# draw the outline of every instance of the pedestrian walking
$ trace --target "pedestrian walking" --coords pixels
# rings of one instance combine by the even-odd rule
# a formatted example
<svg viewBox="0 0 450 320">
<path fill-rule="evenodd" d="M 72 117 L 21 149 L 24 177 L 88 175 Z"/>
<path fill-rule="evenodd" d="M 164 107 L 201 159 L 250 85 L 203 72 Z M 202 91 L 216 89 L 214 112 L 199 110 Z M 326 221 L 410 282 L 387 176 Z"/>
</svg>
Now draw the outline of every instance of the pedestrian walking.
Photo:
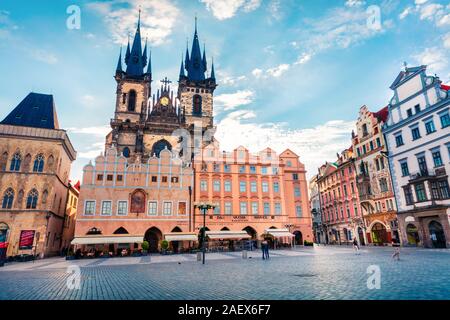
<svg viewBox="0 0 450 320">
<path fill-rule="evenodd" d="M 359 252 L 359 245 L 357 240 L 356 239 L 355 237 L 353 240 L 353 249 L 354 249 L 356 254 L 360 253 Z"/>
<path fill-rule="evenodd" d="M 268 259 L 269 259 L 268 247 L 269 247 L 267 240 L 263 240 L 261 243 L 262 255 L 263 260 Z"/>
<path fill-rule="evenodd" d="M 392 256 L 393 259 L 398 261 L 399 259 L 400 261 L 400 248 L 397 247 L 397 249 L 396 247 Z"/>
</svg>

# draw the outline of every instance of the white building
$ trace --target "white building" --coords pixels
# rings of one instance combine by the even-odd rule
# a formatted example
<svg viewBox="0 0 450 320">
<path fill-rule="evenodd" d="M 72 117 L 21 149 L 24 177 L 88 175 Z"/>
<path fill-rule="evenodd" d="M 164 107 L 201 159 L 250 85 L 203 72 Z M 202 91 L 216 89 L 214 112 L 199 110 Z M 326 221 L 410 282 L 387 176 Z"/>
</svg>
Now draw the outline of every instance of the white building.
<svg viewBox="0 0 450 320">
<path fill-rule="evenodd" d="M 399 226 L 403 245 L 416 245 L 428 247 L 450 247 L 450 196 L 448 175 L 450 171 L 450 123 L 449 108 L 450 102 L 449 91 L 450 87 L 443 85 L 438 76 L 426 76 L 426 65 L 412 68 L 407 67 L 399 74 L 390 88 L 394 91 L 394 95 L 389 105 L 389 116 L 386 124 L 383 129 L 385 135 L 389 156 L 389 162 L 397 204 Z"/>
</svg>

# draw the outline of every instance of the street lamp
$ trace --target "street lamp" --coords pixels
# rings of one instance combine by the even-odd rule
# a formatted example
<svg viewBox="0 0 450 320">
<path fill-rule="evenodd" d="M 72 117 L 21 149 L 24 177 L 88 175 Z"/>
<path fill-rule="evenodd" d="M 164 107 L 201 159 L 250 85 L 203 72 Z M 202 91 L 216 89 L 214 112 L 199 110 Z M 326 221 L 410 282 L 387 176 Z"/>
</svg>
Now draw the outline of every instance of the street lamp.
<svg viewBox="0 0 450 320">
<path fill-rule="evenodd" d="M 205 244 L 206 224 L 206 214 L 209 209 L 213 209 L 217 206 L 216 205 L 211 203 L 207 203 L 201 202 L 202 203 L 198 203 L 194 204 L 194 208 L 198 208 L 203 214 L 203 221 L 202 240 L 202 256 L 203 254 L 202 260 L 202 264 L 205 264 L 205 258 L 206 248 Z"/>
</svg>

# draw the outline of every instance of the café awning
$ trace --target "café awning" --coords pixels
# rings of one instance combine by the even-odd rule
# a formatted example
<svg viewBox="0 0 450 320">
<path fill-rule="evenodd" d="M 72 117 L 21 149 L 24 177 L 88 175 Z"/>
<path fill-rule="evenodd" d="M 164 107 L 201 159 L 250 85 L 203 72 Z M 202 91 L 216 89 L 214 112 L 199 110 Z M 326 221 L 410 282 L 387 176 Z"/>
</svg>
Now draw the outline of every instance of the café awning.
<svg viewBox="0 0 450 320">
<path fill-rule="evenodd" d="M 218 240 L 220 239 L 227 240 L 250 239 L 252 237 L 245 231 L 206 231 L 206 235 L 209 239 L 214 240 Z"/>
<path fill-rule="evenodd" d="M 198 234 L 194 233 L 189 233 L 175 232 L 173 233 L 167 233 L 164 235 L 165 239 L 166 240 L 170 242 L 171 241 L 198 241 Z"/>
<path fill-rule="evenodd" d="M 289 237 L 295 237 L 295 235 L 291 233 L 290 233 L 288 229 L 267 229 L 265 230 L 266 234 L 269 234 L 276 238 Z"/>
<path fill-rule="evenodd" d="M 70 244 L 75 245 L 82 245 L 105 244 L 117 244 L 121 243 L 125 244 L 130 243 L 143 243 L 143 236 L 123 235 L 113 235 L 109 236 L 97 235 L 93 235 L 91 236 L 87 236 L 75 237 Z"/>
</svg>

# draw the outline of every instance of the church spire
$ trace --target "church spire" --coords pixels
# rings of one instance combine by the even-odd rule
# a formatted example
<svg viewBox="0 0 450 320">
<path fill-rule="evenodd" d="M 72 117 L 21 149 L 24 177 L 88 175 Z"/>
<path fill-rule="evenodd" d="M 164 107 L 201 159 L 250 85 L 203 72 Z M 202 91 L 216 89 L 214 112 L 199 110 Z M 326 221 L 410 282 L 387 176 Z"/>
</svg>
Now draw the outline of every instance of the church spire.
<svg viewBox="0 0 450 320">
<path fill-rule="evenodd" d="M 205 80 L 205 67 L 202 56 L 199 42 L 197 26 L 197 16 L 195 19 L 195 31 L 194 36 L 191 53 L 189 62 L 186 66 L 188 73 L 188 78 L 192 81 L 201 81 Z"/>
<path fill-rule="evenodd" d="M 146 65 L 147 67 L 147 61 L 148 63 L 147 56 L 147 39 L 146 37 L 144 51 L 142 55 L 143 67 L 144 69 Z"/>
<path fill-rule="evenodd" d="M 140 29 L 140 9 L 139 11 L 139 17 L 138 21 L 137 28 L 133 42 L 130 55 L 128 61 L 126 73 L 129 77 L 130 76 L 138 77 L 143 75 L 144 65 L 142 54 L 142 45 Z"/>
<path fill-rule="evenodd" d="M 206 46 L 204 43 L 203 54 L 202 61 L 203 67 L 206 73 L 207 67 L 206 52 Z"/>
<path fill-rule="evenodd" d="M 183 55 L 182 53 L 181 59 L 181 63 L 179 77 L 181 80 L 184 76 L 185 78 L 185 67 L 183 61 Z"/>
<path fill-rule="evenodd" d="M 116 69 L 116 73 L 120 73 L 123 72 L 122 65 L 122 47 L 120 47 L 120 52 L 118 61 Z"/>
<path fill-rule="evenodd" d="M 128 65 L 131 52 L 130 54 L 130 37 L 128 34 L 128 41 L 125 57 L 125 61 L 126 65 Z"/>
<path fill-rule="evenodd" d="M 211 72 L 210 79 L 214 81 L 216 80 L 215 75 L 214 60 L 215 59 L 212 59 Z"/>
<path fill-rule="evenodd" d="M 149 53 L 149 57 L 147 69 L 146 75 L 147 74 L 151 75 L 152 73 L 152 61 L 151 50 Z"/>
</svg>

